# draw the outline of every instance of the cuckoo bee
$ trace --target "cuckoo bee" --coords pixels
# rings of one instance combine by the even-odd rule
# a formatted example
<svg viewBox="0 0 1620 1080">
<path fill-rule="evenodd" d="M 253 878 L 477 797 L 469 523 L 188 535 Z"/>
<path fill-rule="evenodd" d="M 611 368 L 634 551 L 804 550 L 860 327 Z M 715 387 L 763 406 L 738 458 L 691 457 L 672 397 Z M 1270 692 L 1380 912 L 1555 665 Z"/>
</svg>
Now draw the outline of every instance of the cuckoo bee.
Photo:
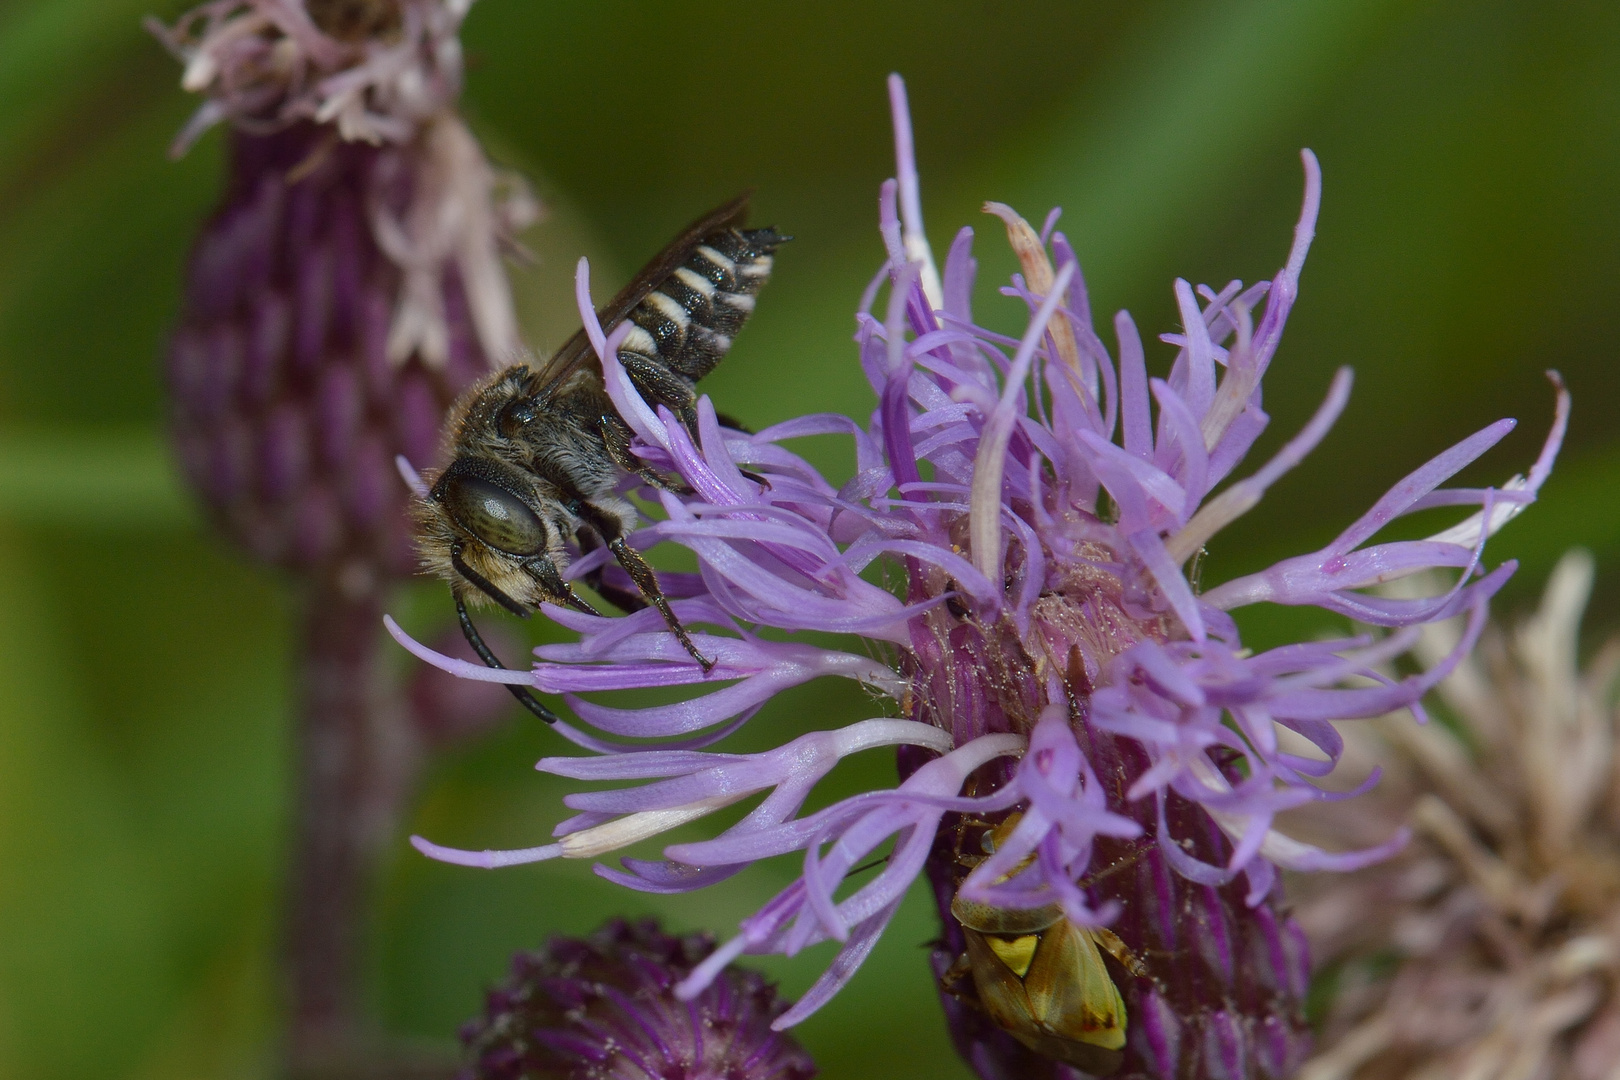
<svg viewBox="0 0 1620 1080">
<path fill-rule="evenodd" d="M 1146 977 L 1147 971 L 1116 934 L 1102 927 L 1082 927 L 1068 920 L 1057 904 L 1031 909 L 1004 908 L 969 900 L 958 894 L 950 906 L 966 937 L 966 952 L 944 976 L 947 989 L 970 978 L 976 999 L 995 1024 L 1038 1053 L 1102 1077 L 1118 1070 L 1122 1060 L 1128 1022 L 1123 998 L 1102 957 L 1106 951 L 1133 977 Z M 982 851 L 992 853 L 1012 832 L 1022 815 L 1015 813 L 992 828 L 977 822 Z M 963 877 L 982 857 L 958 854 Z M 1033 861 L 1033 855 L 1006 877 L 1016 876 Z M 965 823 L 958 840 L 973 829 L 974 823 Z"/>
<path fill-rule="evenodd" d="M 544 602 L 595 613 L 564 580 L 571 540 L 585 551 L 604 544 L 635 585 L 640 597 L 596 582 L 598 593 L 624 609 L 655 606 L 686 651 L 708 671 L 713 663 L 699 653 L 662 592 L 651 567 L 626 539 L 637 523 L 637 509 L 618 492 L 626 471 L 659 488 L 678 487 L 631 453 L 631 429 L 613 408 L 590 340 L 582 328 L 544 364 L 519 363 L 491 374 L 464 394 L 447 421 L 450 464 L 425 478 L 431 487 L 416 509 L 419 550 L 426 568 L 449 581 L 464 634 L 486 665 L 503 666 L 481 639 L 467 607 L 496 604 L 523 618 Z M 789 239 L 772 228 L 745 229 L 746 193 L 699 219 L 657 255 L 598 315 L 606 333 L 627 319 L 633 325 L 616 354 L 629 379 L 649 404 L 667 406 L 696 436 L 696 382 L 718 365 L 753 310 L 756 295 L 770 275 L 775 248 Z M 557 718 L 525 688 L 511 686 L 521 703 L 549 723 Z"/>
</svg>

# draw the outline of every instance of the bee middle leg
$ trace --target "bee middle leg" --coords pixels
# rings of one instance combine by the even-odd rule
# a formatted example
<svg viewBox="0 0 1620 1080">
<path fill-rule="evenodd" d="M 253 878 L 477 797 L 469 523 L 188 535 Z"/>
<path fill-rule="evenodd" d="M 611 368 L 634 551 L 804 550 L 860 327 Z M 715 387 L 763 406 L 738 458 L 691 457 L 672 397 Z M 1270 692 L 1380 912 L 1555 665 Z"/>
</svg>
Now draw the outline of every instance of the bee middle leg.
<svg viewBox="0 0 1620 1080">
<path fill-rule="evenodd" d="M 693 491 L 679 480 L 666 477 L 650 467 L 631 450 L 632 431 L 617 414 L 605 413 L 599 419 L 599 430 L 609 457 L 618 467 L 636 476 L 655 489 L 671 491 L 679 495 L 692 495 Z"/>
<path fill-rule="evenodd" d="M 601 598 L 627 614 L 645 608 L 648 604 L 638 593 L 608 583 L 604 578 L 605 566 L 600 566 L 584 575 L 584 579 Z M 589 552 L 597 549 L 603 545 L 591 530 L 581 529 L 577 536 L 582 552 Z"/>
<path fill-rule="evenodd" d="M 630 546 L 622 535 L 609 540 L 608 545 L 619 564 L 634 581 L 643 598 L 660 612 L 669 628 L 687 652 L 696 660 L 706 673 L 712 670 L 716 662 L 700 653 L 664 596 L 651 566 L 640 553 Z"/>
<path fill-rule="evenodd" d="M 605 541 L 615 559 L 631 578 L 639 591 L 641 600 L 657 609 L 682 646 L 700 665 L 706 673 L 713 668 L 714 662 L 699 652 L 664 595 L 651 565 L 626 540 L 621 521 L 613 514 L 589 502 L 582 502 L 579 509 L 584 523 Z"/>
</svg>

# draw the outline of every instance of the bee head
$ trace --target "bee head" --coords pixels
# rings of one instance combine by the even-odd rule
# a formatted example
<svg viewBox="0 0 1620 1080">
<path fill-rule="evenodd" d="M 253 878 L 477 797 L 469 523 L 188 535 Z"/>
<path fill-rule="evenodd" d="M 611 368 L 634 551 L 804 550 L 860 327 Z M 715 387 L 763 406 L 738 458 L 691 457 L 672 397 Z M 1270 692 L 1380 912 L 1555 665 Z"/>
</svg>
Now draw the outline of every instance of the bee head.
<svg viewBox="0 0 1620 1080">
<path fill-rule="evenodd" d="M 533 604 L 536 580 L 530 568 L 532 563 L 545 562 L 551 537 L 538 511 L 518 492 L 529 487 L 498 464 L 483 458 L 459 457 L 441 475 L 429 493 L 429 501 L 441 509 L 457 537 L 451 544 L 450 561 L 459 576 L 498 604 L 523 617 L 531 613 L 523 601 Z"/>
</svg>

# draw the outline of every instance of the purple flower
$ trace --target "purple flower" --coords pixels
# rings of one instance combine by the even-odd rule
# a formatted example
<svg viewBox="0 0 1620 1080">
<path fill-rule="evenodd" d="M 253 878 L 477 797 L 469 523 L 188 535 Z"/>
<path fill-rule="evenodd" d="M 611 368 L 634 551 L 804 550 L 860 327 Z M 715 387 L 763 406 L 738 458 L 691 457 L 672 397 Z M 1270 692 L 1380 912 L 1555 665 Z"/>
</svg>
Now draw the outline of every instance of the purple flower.
<svg viewBox="0 0 1620 1080">
<path fill-rule="evenodd" d="M 494 671 L 437 657 L 396 632 L 407 648 L 467 678 L 524 683 L 564 697 L 585 722 L 618 737 L 683 739 L 646 749 L 557 725 L 596 757 L 542 760 L 540 769 L 580 778 L 651 781 L 641 786 L 572 796 L 556 842 L 521 852 L 459 853 L 417 840 L 430 856 L 479 865 L 602 854 L 760 792 L 770 792 L 747 817 L 712 840 L 667 846 L 663 861 L 630 859 L 600 874 L 647 892 L 706 887 L 762 856 L 802 851 L 804 873 L 680 986 L 690 996 L 738 953 L 796 952 L 826 939 L 842 943 L 826 974 L 776 1026 L 802 1021 L 851 978 L 920 872 L 934 884 L 946 929 L 934 962 L 958 1047 L 983 1077 L 1069 1076 L 1038 1037 L 994 1024 L 956 971 L 966 940 L 951 901 L 1051 912 L 1076 927 L 1111 926 L 1135 960 L 1110 971 L 1127 1005 L 1122 1067 L 1155 1077 L 1289 1075 L 1308 1048 L 1301 1006 L 1309 968 L 1300 931 L 1280 909 L 1276 869 L 1350 869 L 1387 856 L 1404 835 L 1365 851 L 1331 852 L 1290 839 L 1271 825 L 1279 811 L 1330 797 L 1313 782 L 1332 770 L 1342 747 L 1331 722 L 1411 708 L 1468 653 L 1511 566 L 1483 567 L 1483 542 L 1534 499 L 1561 441 L 1569 402 L 1560 384 L 1554 427 L 1528 477 L 1480 490 L 1439 487 L 1512 429 L 1496 422 L 1409 474 L 1325 548 L 1199 593 L 1187 564 L 1320 442 L 1349 399 L 1350 372 L 1336 374 L 1315 417 L 1266 464 L 1223 487 L 1267 424 L 1260 389 L 1295 298 L 1320 199 L 1320 170 L 1305 151 L 1305 202 L 1285 266 L 1272 281 L 1213 289 L 1175 282 L 1184 331 L 1162 337 L 1176 350 L 1167 378 L 1149 378 L 1143 344 L 1128 313 L 1115 316 L 1113 353 L 1096 334 L 1076 255 L 1051 214 L 1039 233 L 1008 207 L 992 203 L 1023 268 L 1001 292 L 1029 310 L 1027 329 L 1017 340 L 980 328 L 972 313 L 974 231 L 961 229 L 938 273 L 922 228 L 903 84 L 891 80 L 900 178 L 882 186 L 880 229 L 889 257 L 856 312 L 858 356 L 879 403 L 866 426 L 841 416 L 806 416 L 749 436 L 721 428 L 704 398 L 698 436 L 638 399 L 615 357 L 619 335 L 597 327 L 582 263 L 579 304 L 619 411 L 638 433 L 640 455 L 682 478 L 692 493 L 650 492 L 665 512 L 637 535 L 640 544 L 677 543 L 696 555 L 699 573 L 670 580 L 682 620 L 709 626 L 698 647 L 720 661 L 707 678 L 649 611 L 614 620 L 547 612 L 581 634 L 578 643 L 543 647 L 532 673 Z M 823 673 L 852 678 L 889 697 L 901 716 L 808 735 L 753 756 L 706 752 L 773 694 Z M 1230 611 L 1259 601 L 1316 607 L 1353 617 L 1367 633 L 1253 653 L 1242 646 Z M 805 789 L 839 753 L 898 743 L 902 783 L 801 815 Z M 1461 641 L 1428 670 L 1399 679 L 1382 673 L 1430 621 L 1467 615 Z M 786 447 L 794 437 L 846 435 L 854 446 L 854 475 L 835 485 Z M 1478 507 L 1460 524 L 1427 540 L 1371 542 L 1396 517 L 1446 504 Z M 605 709 L 577 695 L 611 688 L 693 684 L 701 691 L 678 704 L 640 710 Z M 1397 599 L 1372 587 L 1439 567 L 1455 571 L 1434 595 Z M 779 635 L 764 630 L 858 634 L 882 662 Z M 872 584 L 864 572 L 880 561 L 904 574 L 901 595 Z M 992 853 L 962 843 L 999 821 L 1007 833 Z M 871 879 L 852 876 L 872 852 L 888 853 Z"/>
<path fill-rule="evenodd" d="M 419 684 L 407 710 L 375 632 L 389 585 L 417 568 L 395 456 L 431 461 L 447 409 L 456 396 L 521 347 L 501 250 L 538 209 L 522 187 L 498 175 L 456 110 L 461 84 L 460 23 L 471 0 L 209 0 L 173 25 L 148 24 L 184 65 L 183 86 L 205 99 L 172 147 L 178 155 L 210 126 L 227 124 L 227 188 L 220 207 L 195 240 L 168 360 L 171 429 L 179 465 L 223 534 L 260 561 L 298 572 L 307 586 L 300 677 L 299 779 L 286 946 L 290 1073 L 322 1073 L 370 1052 L 365 1007 L 364 923 L 377 846 L 406 799 L 425 745 L 488 723 L 488 704 Z"/>
<path fill-rule="evenodd" d="M 461 1033 L 470 1058 L 460 1080 L 755 1080 L 807 1080 L 817 1072 L 808 1055 L 789 1037 L 772 1030 L 771 1022 L 788 1006 L 759 974 L 729 967 L 696 995 L 678 1000 L 674 988 L 700 962 L 713 953 L 713 940 L 705 935 L 669 936 L 650 920 L 634 924 L 614 919 L 586 939 L 554 938 L 543 951 L 515 955 L 509 980 L 487 994 L 485 1016 L 466 1025 Z"/>
<path fill-rule="evenodd" d="M 538 209 L 520 182 L 494 171 L 455 108 L 462 81 L 458 29 L 467 3 L 448 0 L 215 0 L 189 11 L 172 29 L 151 21 L 150 28 L 185 65 L 182 86 L 207 97 L 172 147 L 177 155 L 215 123 L 229 124 L 229 186 L 221 207 L 203 229 L 190 256 L 184 305 L 168 356 L 172 425 L 179 463 L 224 532 L 262 561 L 337 575 L 351 593 L 415 571 L 416 560 L 404 511 L 408 495 L 392 464 L 396 454 L 424 464 L 433 458 L 445 410 L 461 390 L 522 349 L 500 251 Z"/>
</svg>

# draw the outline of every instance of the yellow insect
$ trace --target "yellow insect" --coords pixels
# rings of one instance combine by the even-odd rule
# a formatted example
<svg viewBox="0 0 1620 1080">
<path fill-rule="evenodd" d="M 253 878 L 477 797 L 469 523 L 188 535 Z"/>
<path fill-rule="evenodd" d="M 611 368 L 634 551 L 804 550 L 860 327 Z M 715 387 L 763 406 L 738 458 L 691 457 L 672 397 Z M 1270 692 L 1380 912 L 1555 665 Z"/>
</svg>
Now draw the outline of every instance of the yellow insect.
<svg viewBox="0 0 1620 1080">
<path fill-rule="evenodd" d="M 1147 971 L 1116 934 L 1104 928 L 1080 927 L 1066 918 L 1057 904 L 1034 909 L 1001 908 L 957 896 L 952 900 L 951 912 L 962 925 L 968 950 L 946 977 L 960 979 L 963 969 L 970 974 L 979 1003 L 996 1024 L 1036 1052 L 1100 1076 L 1114 1072 L 1122 1063 L 1128 1017 L 1122 996 L 1105 964 L 1102 953 L 1107 950 L 1131 976 L 1146 977 Z M 982 845 L 988 853 L 1009 835 L 1022 815 L 1015 814 L 982 835 Z M 1031 859 L 1013 870 L 1020 872 Z"/>
</svg>

